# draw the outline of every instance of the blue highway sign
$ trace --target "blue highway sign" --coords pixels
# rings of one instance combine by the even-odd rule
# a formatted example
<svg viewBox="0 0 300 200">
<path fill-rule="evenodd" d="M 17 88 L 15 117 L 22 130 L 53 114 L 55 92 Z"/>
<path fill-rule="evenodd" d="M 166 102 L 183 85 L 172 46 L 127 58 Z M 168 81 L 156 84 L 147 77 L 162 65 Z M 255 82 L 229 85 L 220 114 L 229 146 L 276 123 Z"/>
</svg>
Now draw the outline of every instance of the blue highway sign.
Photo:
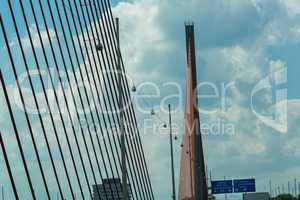
<svg viewBox="0 0 300 200">
<path fill-rule="evenodd" d="M 242 179 L 238 180 L 234 180 L 233 182 L 234 188 L 234 192 L 236 193 L 251 192 L 255 192 L 256 190 L 255 179 Z"/>
<path fill-rule="evenodd" d="M 222 180 L 218 181 L 211 181 L 211 186 L 212 194 L 218 194 L 233 193 L 233 181 L 231 180 Z"/>
</svg>

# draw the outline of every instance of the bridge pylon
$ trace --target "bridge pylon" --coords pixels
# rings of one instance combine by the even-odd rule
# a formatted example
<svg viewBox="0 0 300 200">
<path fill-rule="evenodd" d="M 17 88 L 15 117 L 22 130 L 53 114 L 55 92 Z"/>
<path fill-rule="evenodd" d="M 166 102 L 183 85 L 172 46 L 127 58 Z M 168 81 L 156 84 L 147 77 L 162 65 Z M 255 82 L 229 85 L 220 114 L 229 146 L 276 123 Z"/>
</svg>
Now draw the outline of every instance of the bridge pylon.
<svg viewBox="0 0 300 200">
<path fill-rule="evenodd" d="M 186 75 L 187 79 L 186 90 L 186 96 L 185 119 L 184 121 L 185 125 L 185 132 L 183 138 L 181 157 L 180 179 L 179 194 L 179 200 L 208 200 L 208 192 L 206 178 L 204 157 L 202 136 L 200 128 L 199 112 L 198 108 L 197 89 L 197 76 L 196 63 L 195 48 L 194 25 L 191 23 L 185 25 L 186 35 L 186 43 L 187 65 Z"/>
</svg>

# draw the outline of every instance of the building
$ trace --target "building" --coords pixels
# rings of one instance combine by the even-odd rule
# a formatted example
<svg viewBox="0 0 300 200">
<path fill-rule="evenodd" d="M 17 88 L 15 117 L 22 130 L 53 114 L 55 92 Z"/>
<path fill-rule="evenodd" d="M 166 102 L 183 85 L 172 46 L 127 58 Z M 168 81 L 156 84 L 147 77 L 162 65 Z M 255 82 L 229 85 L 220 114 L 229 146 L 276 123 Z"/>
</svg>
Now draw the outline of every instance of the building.
<svg viewBox="0 0 300 200">
<path fill-rule="evenodd" d="M 118 178 L 113 178 L 109 179 L 104 179 L 102 180 L 102 184 L 97 185 L 93 185 L 93 199 L 96 200 L 123 200 L 122 185 L 121 180 Z M 132 195 L 132 193 L 130 185 L 128 183 L 128 196 L 127 200 L 130 200 Z M 98 189 L 98 193 L 97 191 Z M 99 196 L 100 194 L 100 198 Z"/>
<path fill-rule="evenodd" d="M 270 197 L 269 193 L 247 193 L 243 194 L 243 200 L 270 200 Z"/>
</svg>

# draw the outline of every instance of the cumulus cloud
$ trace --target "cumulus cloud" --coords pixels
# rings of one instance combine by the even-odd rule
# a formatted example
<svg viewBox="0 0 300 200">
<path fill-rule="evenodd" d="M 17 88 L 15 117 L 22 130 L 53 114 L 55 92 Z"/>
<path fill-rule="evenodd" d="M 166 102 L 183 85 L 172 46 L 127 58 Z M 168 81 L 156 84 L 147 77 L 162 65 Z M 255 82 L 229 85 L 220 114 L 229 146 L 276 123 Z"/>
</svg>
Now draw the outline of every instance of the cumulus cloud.
<svg viewBox="0 0 300 200">
<path fill-rule="evenodd" d="M 273 73 L 286 67 L 289 71 L 289 60 L 274 57 L 269 51 L 269 47 L 280 46 L 285 46 L 299 41 L 297 22 L 298 8 L 298 1 L 264 0 L 232 1 L 175 1 L 141 0 L 140 1 L 120 2 L 113 9 L 115 16 L 121 17 L 122 43 L 123 55 L 128 70 L 139 82 L 151 80 L 157 83 L 170 80 L 176 80 L 184 88 L 185 61 L 184 30 L 184 21 L 195 21 L 197 49 L 198 71 L 200 81 L 211 81 L 219 87 L 221 83 L 230 84 L 226 94 L 226 109 L 222 111 L 221 103 L 213 104 L 216 113 L 209 115 L 201 115 L 201 123 L 215 124 L 220 119 L 222 123 L 234 125 L 234 135 L 221 135 L 205 134 L 205 150 L 208 165 L 213 169 L 215 178 L 221 178 L 225 175 L 235 178 L 237 177 L 254 176 L 258 177 L 258 187 L 262 190 L 265 183 L 263 176 L 272 177 L 274 173 L 283 170 L 290 178 L 292 174 L 285 170 L 295 168 L 295 163 L 283 156 L 288 154 L 286 149 L 291 150 L 293 145 L 292 133 L 297 127 L 294 122 L 299 117 L 293 115 L 293 106 L 288 102 L 288 131 L 287 135 L 282 135 L 256 117 L 251 108 L 251 91 L 259 81 Z M 169 169 L 169 167 L 157 164 L 157 160 L 163 163 L 167 162 L 166 158 L 161 157 L 159 152 L 168 151 L 165 143 L 159 138 L 152 137 L 150 142 L 144 143 L 149 161 L 150 173 L 156 175 L 163 169 Z M 255 108 L 267 115 L 272 111 L 274 87 L 257 94 L 254 100 Z M 163 199 L 168 198 L 168 194 L 159 192 L 160 186 L 169 184 L 161 178 L 154 178 L 154 184 L 158 198 Z M 200 101 L 202 108 L 212 108 L 210 103 L 214 100 Z M 183 104 L 181 113 L 176 116 L 175 123 L 181 124 L 184 108 Z M 279 161 L 284 161 L 280 166 L 275 166 Z M 159 150 L 152 151 L 153 144 Z M 179 157 L 179 150 L 177 150 L 177 160 Z M 219 169 L 224 169 L 221 173 Z"/>
<path fill-rule="evenodd" d="M 289 16 L 294 17 L 300 14 L 300 2 L 296 0 L 280 0 L 280 3 L 284 5 Z"/>
<path fill-rule="evenodd" d="M 220 95 L 222 94 L 222 84 L 229 85 L 226 91 L 225 96 L 220 96 L 216 99 L 200 100 L 200 108 L 214 109 L 213 114 L 201 114 L 201 123 L 214 126 L 230 125 L 234 127 L 233 134 L 228 134 L 227 130 L 218 129 L 216 135 L 208 131 L 203 131 L 206 161 L 208 165 L 213 171 L 213 178 L 221 178 L 225 175 L 231 178 L 254 176 L 258 178 L 258 187 L 261 191 L 266 181 L 264 177 L 271 177 L 280 181 L 279 172 L 285 175 L 285 181 L 294 175 L 298 175 L 297 170 L 299 152 L 295 147 L 299 141 L 298 135 L 299 123 L 299 101 L 290 99 L 286 102 L 288 106 L 288 134 L 280 134 L 255 116 L 251 107 L 251 92 L 257 83 L 272 73 L 285 67 L 289 68 L 289 60 L 274 57 L 267 48 L 286 46 L 291 43 L 300 42 L 299 20 L 300 6 L 297 0 L 249 0 L 245 1 L 237 0 L 222 1 L 216 0 L 191 0 L 187 1 L 175 0 L 170 1 L 152 0 L 133 0 L 114 4 L 113 13 L 121 19 L 121 38 L 122 50 L 126 68 L 130 76 L 138 86 L 145 81 L 153 81 L 161 88 L 161 98 L 167 96 L 171 90 L 162 86 L 167 81 L 173 81 L 177 83 L 183 92 L 185 88 L 185 44 L 184 21 L 194 21 L 196 33 L 198 74 L 199 81 L 209 81 L 217 86 Z M 167 112 L 158 111 L 163 107 L 150 100 L 148 108 L 153 107 L 158 115 L 150 118 L 148 113 L 137 112 L 148 165 L 157 199 L 168 199 L 170 196 L 168 192 L 170 183 L 166 173 L 170 168 L 168 137 L 161 128 L 145 129 L 145 120 L 152 120 L 151 124 L 156 126 L 168 120 Z M 267 115 L 272 112 L 273 98 L 273 89 L 260 92 L 254 100 L 254 108 Z M 183 134 L 184 101 L 178 101 L 180 109 L 172 115 L 174 123 L 177 127 L 176 133 Z M 41 48 L 36 28 L 31 24 L 30 33 L 33 38 L 34 48 Z M 176 164 L 176 171 L 179 175 L 180 140 L 175 144 Z M 22 43 L 26 49 L 30 48 L 29 38 L 25 34 L 22 38 Z M 0 107 L 2 117 L 0 121 L 2 126 L 6 120 L 2 115 L 7 115 L 7 111 Z M 41 33 L 45 45 L 50 44 L 44 29 Z M 26 102 L 32 105 L 31 93 L 26 90 Z M 50 29 L 50 38 L 55 40 L 56 34 Z M 53 90 L 48 90 L 49 98 L 53 101 Z M 11 47 L 16 47 L 17 43 L 15 39 L 10 42 Z M 40 127 L 36 123 L 34 129 L 40 131 Z M 201 88 L 201 93 L 206 92 L 206 88 Z M 184 99 L 184 91 L 179 98 Z M 44 103 L 43 97 L 37 96 Z M 82 34 L 78 40 L 83 41 Z M 50 119 L 45 117 L 46 121 L 50 123 Z M 73 39 L 77 42 L 77 38 L 73 35 Z M 90 65 L 101 64 L 97 62 Z M 93 30 L 96 24 L 92 24 Z M 222 103 L 224 99 L 225 109 Z M 71 102 L 70 106 L 75 107 Z"/>
<path fill-rule="evenodd" d="M 34 48 L 41 48 L 42 46 L 40 42 L 39 36 L 37 28 L 35 24 L 31 24 L 29 28 L 30 34 L 31 38 L 32 36 L 32 41 Z M 27 36 L 23 36 L 21 39 L 22 44 L 25 50 L 27 50 L 31 48 L 31 45 L 29 35 L 25 35 Z M 46 30 L 40 30 L 40 32 L 43 43 L 46 47 L 49 46 L 49 41 L 48 37 L 47 32 Z M 55 31 L 51 29 L 49 31 L 50 40 L 54 40 L 56 37 Z M 18 42 L 16 37 L 15 39 L 10 41 L 9 45 L 12 47 L 14 47 L 18 46 Z"/>
</svg>

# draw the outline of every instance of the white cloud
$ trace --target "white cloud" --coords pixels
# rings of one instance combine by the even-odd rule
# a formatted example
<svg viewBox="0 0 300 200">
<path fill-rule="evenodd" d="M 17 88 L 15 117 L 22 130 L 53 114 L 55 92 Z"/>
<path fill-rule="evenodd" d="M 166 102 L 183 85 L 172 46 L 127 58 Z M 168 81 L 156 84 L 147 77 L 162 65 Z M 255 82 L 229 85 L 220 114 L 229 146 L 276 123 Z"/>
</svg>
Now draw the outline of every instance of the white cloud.
<svg viewBox="0 0 300 200">
<path fill-rule="evenodd" d="M 30 30 L 30 34 L 32 38 L 32 41 L 34 48 L 41 48 L 42 46 L 40 42 L 40 40 L 37 28 L 35 24 L 31 24 L 29 28 Z M 31 48 L 31 46 L 30 39 L 28 35 L 21 37 L 21 41 L 24 49 L 27 50 Z M 48 35 L 46 30 L 40 30 L 40 32 L 43 43 L 44 46 L 47 47 L 50 45 Z M 49 29 L 49 34 L 50 40 L 52 40 L 56 38 L 56 35 L 54 30 L 53 29 Z M 9 44 L 11 47 L 15 47 L 18 46 L 17 38 L 16 38 L 12 40 L 11 40 Z"/>
<path fill-rule="evenodd" d="M 193 19 L 195 22 L 197 46 L 198 72 L 202 80 L 208 80 L 216 83 L 223 82 L 227 83 L 232 81 L 234 85 L 228 91 L 228 97 L 229 106 L 225 113 L 219 110 L 213 115 L 201 116 L 202 121 L 208 123 L 214 123 L 217 119 L 221 119 L 228 123 L 234 124 L 236 133 L 232 136 L 204 136 L 205 142 L 207 163 L 216 171 L 215 176 L 220 177 L 226 174 L 230 176 L 244 176 L 250 174 L 254 176 L 270 176 L 279 169 L 293 169 L 296 165 L 290 161 L 300 154 L 294 148 L 298 141 L 297 136 L 291 132 L 298 130 L 297 121 L 299 117 L 298 110 L 298 105 L 289 105 L 289 134 L 281 135 L 258 120 L 251 111 L 249 104 L 251 86 L 272 71 L 288 65 L 286 61 L 271 58 L 265 48 L 272 45 L 283 45 L 287 42 L 299 41 L 299 28 L 291 19 L 300 12 L 297 0 L 278 1 L 250 0 L 246 1 L 236 0 L 225 1 L 211 0 L 170 1 L 150 0 L 135 1 L 118 3 L 113 9 L 115 15 L 121 18 L 121 42 L 126 69 L 132 74 L 137 83 L 149 80 L 159 83 L 165 80 L 170 80 L 184 83 L 185 75 L 185 54 L 184 21 Z M 168 192 L 169 179 L 167 173 L 169 169 L 168 137 L 150 133 L 144 136 L 142 131 L 142 138 L 146 153 L 146 157 L 156 194 L 159 199 L 166 199 L 170 196 Z M 36 28 L 33 24 L 30 29 L 35 48 L 41 48 Z M 183 104 L 182 109 L 174 115 L 174 122 L 180 125 L 180 132 L 182 132 Z M 271 96 L 266 93 L 259 98 L 258 105 L 264 102 L 271 103 Z M 30 48 L 30 42 L 28 36 L 23 36 L 22 42 L 26 48 Z M 44 29 L 41 33 L 45 45 L 50 44 Z M 180 144 L 176 144 L 176 160 L 179 161 L 180 149 Z M 55 33 L 50 30 L 51 39 L 55 39 Z M 282 161 L 286 162 L 277 167 L 275 162 Z M 16 40 L 12 40 L 9 45 L 16 46 Z M 141 119 L 150 117 L 146 114 Z M 176 170 L 178 175 L 178 164 L 176 164 Z M 50 95 L 51 102 L 55 98 Z M 277 7 L 279 1 L 282 7 Z M 162 119 L 168 118 L 163 114 Z M 32 99 L 26 101 L 32 103 Z M 288 159 L 285 155 L 291 155 Z M 286 172 L 288 176 L 292 174 Z M 224 169 L 221 173 L 220 168 Z"/>
<path fill-rule="evenodd" d="M 297 0 L 280 0 L 280 4 L 281 2 L 285 7 L 289 16 L 293 17 L 300 14 L 300 2 Z"/>
<path fill-rule="evenodd" d="M 121 18 L 123 54 L 126 65 L 130 72 L 139 80 L 152 80 L 159 82 L 172 78 L 179 82 L 184 83 L 185 54 L 184 37 L 184 21 L 192 19 L 195 23 L 197 47 L 198 71 L 202 80 L 208 80 L 216 83 L 223 82 L 227 83 L 233 81 L 234 86 L 230 88 L 228 99 L 230 106 L 225 115 L 221 110 L 210 116 L 202 116 L 202 122 L 214 122 L 220 118 L 235 125 L 236 133 L 233 137 L 221 137 L 205 136 L 206 155 L 209 165 L 216 169 L 227 169 L 222 173 L 235 174 L 231 171 L 237 169 L 236 176 L 243 176 L 247 170 L 258 176 L 262 173 L 272 173 L 272 167 L 275 172 L 274 162 L 285 159 L 281 156 L 285 150 L 278 146 L 280 137 L 283 143 L 288 143 L 290 134 L 284 135 L 274 134 L 278 133 L 264 124 L 255 117 L 250 108 L 250 94 L 252 86 L 273 71 L 289 65 L 286 61 L 273 59 L 266 50 L 270 45 L 284 45 L 288 42 L 298 41 L 298 29 L 295 25 L 295 21 L 291 21 L 291 14 L 296 15 L 297 11 L 298 1 L 276 1 L 260 0 L 238 1 L 172 1 L 142 0 L 128 3 L 119 3 L 114 9 L 115 15 Z M 148 155 L 151 174 L 158 174 L 164 166 L 160 166 L 155 162 L 159 153 L 151 151 L 154 144 L 157 149 L 166 148 L 164 143 L 159 138 L 154 138 L 149 142 L 144 143 Z M 265 92 L 256 104 L 267 105 L 272 104 L 272 98 L 269 93 Z M 260 165 L 265 165 L 267 169 L 261 173 L 258 169 Z M 156 178 L 154 184 L 158 191 L 161 184 Z M 166 194 L 157 194 L 161 199 L 168 198 Z M 292 130 L 295 125 L 289 124 Z M 175 122 L 180 124 L 181 120 Z M 164 61 L 163 57 L 168 57 Z M 272 163 L 269 167 L 268 162 Z"/>
</svg>

